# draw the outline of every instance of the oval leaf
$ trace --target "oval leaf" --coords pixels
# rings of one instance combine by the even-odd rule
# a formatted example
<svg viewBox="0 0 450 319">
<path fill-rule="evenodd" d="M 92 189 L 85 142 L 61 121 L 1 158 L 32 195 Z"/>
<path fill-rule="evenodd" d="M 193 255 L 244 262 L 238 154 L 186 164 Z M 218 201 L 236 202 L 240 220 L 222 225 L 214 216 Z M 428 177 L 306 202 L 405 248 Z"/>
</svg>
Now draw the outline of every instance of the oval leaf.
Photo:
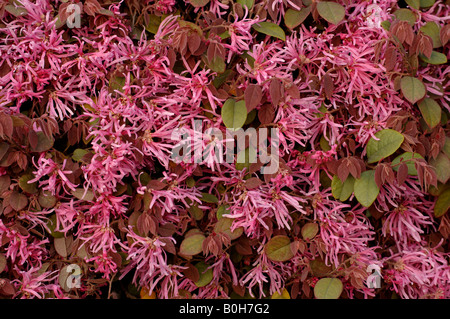
<svg viewBox="0 0 450 319">
<path fill-rule="evenodd" d="M 268 243 L 266 244 L 264 249 L 267 256 L 270 260 L 277 262 L 281 262 L 286 261 L 292 258 L 295 254 L 292 244 L 288 236 L 281 235 L 277 235 L 270 239 Z"/>
<path fill-rule="evenodd" d="M 333 2 L 326 1 L 322 1 L 318 3 L 317 4 L 317 9 L 320 16 L 330 23 L 335 24 L 337 24 L 343 20 L 345 16 L 345 8 L 341 5 L 337 3 Z"/>
<path fill-rule="evenodd" d="M 203 202 L 210 203 L 218 203 L 218 199 L 215 195 L 207 193 L 202 193 L 202 195 L 201 199 Z"/>
<path fill-rule="evenodd" d="M 284 41 L 285 41 L 286 37 L 284 30 L 279 26 L 277 24 L 270 22 L 261 22 L 257 23 L 252 26 L 255 31 L 271 36 L 275 37 Z"/>
<path fill-rule="evenodd" d="M 426 98 L 419 102 L 418 105 L 421 113 L 425 121 L 430 128 L 433 128 L 441 122 L 441 108 L 438 103 L 434 100 L 430 98 Z"/>
<path fill-rule="evenodd" d="M 189 0 L 189 3 L 195 7 L 202 7 L 209 3 L 211 1 L 209 0 Z"/>
<path fill-rule="evenodd" d="M 434 214 L 437 218 L 442 216 L 449 210 L 450 206 L 450 189 L 447 189 L 440 194 L 435 204 L 434 210 Z"/>
<path fill-rule="evenodd" d="M 377 197 L 380 191 L 375 181 L 375 170 L 369 170 L 361 173 L 361 178 L 355 180 L 354 187 L 354 192 L 355 196 L 359 203 L 365 207 L 370 207 Z"/>
<path fill-rule="evenodd" d="M 311 12 L 311 6 L 310 6 L 303 8 L 299 11 L 292 9 L 288 9 L 285 14 L 284 18 L 285 24 L 288 28 L 292 29 L 296 27 L 302 23 L 308 16 Z"/>
<path fill-rule="evenodd" d="M 20 193 L 16 191 L 14 191 L 11 195 L 9 201 L 10 199 L 10 205 L 14 210 L 19 211 L 24 209 L 28 204 L 28 199 L 25 195 Z"/>
<path fill-rule="evenodd" d="M 312 239 L 317 235 L 319 228 L 318 224 L 316 223 L 307 223 L 302 227 L 301 232 L 303 239 L 307 240 L 311 240 Z"/>
<path fill-rule="evenodd" d="M 258 106 L 261 101 L 263 94 L 262 95 L 262 90 L 260 86 L 255 84 L 250 84 L 245 90 L 244 94 L 244 98 L 247 109 L 248 112 L 252 111 L 256 106 Z"/>
<path fill-rule="evenodd" d="M 36 177 L 32 174 L 25 174 L 21 176 L 19 180 L 19 187 L 25 192 L 30 194 L 34 194 L 37 193 L 37 184 L 36 182 L 32 183 L 29 183 L 27 182 L 35 178 Z"/>
<path fill-rule="evenodd" d="M 219 219 L 218 220 L 214 227 L 214 232 L 217 233 L 222 233 L 227 234 L 230 238 L 232 240 L 239 238 L 243 233 L 243 227 L 239 227 L 231 231 L 231 227 L 234 219 L 223 217 Z"/>
<path fill-rule="evenodd" d="M 228 129 L 232 130 L 236 130 L 242 127 L 246 121 L 247 115 L 247 109 L 244 101 L 235 102 L 235 99 L 228 99 L 224 104 L 222 108 L 221 114 L 223 122 Z"/>
<path fill-rule="evenodd" d="M 403 94 L 406 99 L 413 104 L 424 97 L 426 93 L 426 89 L 423 83 L 418 79 L 414 77 L 408 76 L 403 76 L 400 82 L 400 87 Z"/>
<path fill-rule="evenodd" d="M 337 175 L 335 175 L 332 180 L 331 184 L 332 192 L 333 196 L 341 201 L 345 201 L 350 197 L 353 192 L 354 188 L 354 184 L 355 180 L 353 176 L 349 175 L 343 184 Z"/>
<path fill-rule="evenodd" d="M 316 284 L 314 288 L 314 294 L 317 299 L 338 299 L 341 294 L 343 290 L 343 285 L 340 279 L 336 278 L 321 278 Z"/>
<path fill-rule="evenodd" d="M 368 141 L 366 150 L 368 158 L 368 163 L 372 163 L 377 162 L 391 155 L 400 147 L 404 140 L 404 136 L 400 133 L 394 130 L 390 129 L 385 129 L 376 133 L 375 136 L 378 140 L 374 139 L 373 137 Z"/>
<path fill-rule="evenodd" d="M 427 63 L 434 65 L 446 64 L 447 63 L 447 59 L 446 55 L 436 51 L 432 51 L 431 56 L 428 58 L 425 56 L 421 54 L 420 57 L 421 60 Z"/>
<path fill-rule="evenodd" d="M 446 155 L 444 153 L 440 152 L 437 157 L 438 158 L 430 160 L 430 165 L 434 167 L 435 168 L 438 181 L 439 181 L 444 184 L 450 179 L 450 158 Z"/>
<path fill-rule="evenodd" d="M 92 201 L 94 198 L 94 194 L 92 190 L 90 189 L 87 190 L 87 191 L 83 188 L 78 188 L 73 191 L 72 190 L 72 195 L 81 200 L 88 201 Z"/>
<path fill-rule="evenodd" d="M 188 237 L 183 240 L 180 246 L 180 254 L 187 256 L 192 256 L 198 254 L 202 251 L 202 246 L 204 239 L 205 241 L 205 236 L 202 234 L 195 234 Z"/>
<path fill-rule="evenodd" d="M 199 275 L 199 280 L 194 283 L 198 287 L 203 287 L 207 285 L 212 281 L 213 277 L 213 273 L 212 269 L 208 268 L 209 267 L 205 262 L 201 261 L 195 265 L 195 268 L 197 268 Z"/>
<path fill-rule="evenodd" d="M 64 258 L 68 256 L 66 244 L 66 241 L 64 237 L 59 237 L 61 238 L 55 238 L 54 241 L 54 246 L 56 251 L 60 256 Z"/>
</svg>

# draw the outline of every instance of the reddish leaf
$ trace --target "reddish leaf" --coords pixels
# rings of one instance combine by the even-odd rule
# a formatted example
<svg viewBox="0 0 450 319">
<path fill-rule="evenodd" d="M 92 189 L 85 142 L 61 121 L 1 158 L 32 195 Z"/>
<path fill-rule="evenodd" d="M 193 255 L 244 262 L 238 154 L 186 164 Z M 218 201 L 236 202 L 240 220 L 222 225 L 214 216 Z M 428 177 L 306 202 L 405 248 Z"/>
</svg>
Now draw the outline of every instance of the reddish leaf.
<svg viewBox="0 0 450 319">
<path fill-rule="evenodd" d="M 15 294 L 15 290 L 13 285 L 11 284 L 9 279 L 4 278 L 0 278 L 0 295 L 7 296 L 7 297 L 12 296 Z"/>
<path fill-rule="evenodd" d="M 323 77 L 322 80 L 322 85 L 324 89 L 325 95 L 330 100 L 334 92 L 335 87 L 333 81 L 331 77 L 327 72 Z"/>
<path fill-rule="evenodd" d="M 197 51 L 200 46 L 201 42 L 201 37 L 197 34 L 199 33 L 192 33 L 188 38 L 188 45 L 189 51 L 193 54 Z"/>
<path fill-rule="evenodd" d="M 197 282 L 200 278 L 199 272 L 197 268 L 193 265 L 190 263 L 189 263 L 184 267 L 188 267 L 182 271 L 184 275 L 187 278 L 193 281 L 193 282 Z"/>
<path fill-rule="evenodd" d="M 173 241 L 168 238 L 167 238 L 162 237 L 158 239 L 166 245 L 162 247 L 164 248 L 163 249 L 168 252 L 174 255 L 176 255 L 176 249 L 174 244 Z"/>
<path fill-rule="evenodd" d="M 245 90 L 244 94 L 244 98 L 246 105 L 248 113 L 249 112 L 255 108 L 257 106 L 258 106 L 261 101 L 262 97 L 262 90 L 260 86 L 256 84 L 250 84 Z"/>
<path fill-rule="evenodd" d="M 386 71 L 390 72 L 389 71 L 393 70 L 397 62 L 397 52 L 395 47 L 390 47 L 386 49 L 385 56 L 385 63 L 384 63 L 386 70 Z"/>
<path fill-rule="evenodd" d="M 249 190 L 254 189 L 262 185 L 263 183 L 260 179 L 256 177 L 253 177 L 245 181 L 245 187 Z"/>
<path fill-rule="evenodd" d="M 160 180 L 150 180 L 147 185 L 147 188 L 157 190 L 161 190 L 167 187 L 167 183 L 159 181 Z"/>
<path fill-rule="evenodd" d="M 28 204 L 28 198 L 24 195 L 16 191 L 14 191 L 11 195 L 9 199 L 10 205 L 15 211 L 19 211 L 25 208 Z"/>
<path fill-rule="evenodd" d="M 8 115 L 3 113 L 1 114 L 0 115 L 0 123 L 2 127 L 4 133 L 0 134 L 4 137 L 11 138 L 13 133 L 13 121 L 11 117 L 11 116 Z"/>
<path fill-rule="evenodd" d="M 273 105 L 271 104 L 263 104 L 259 110 L 258 113 L 258 117 L 262 125 L 263 124 L 271 124 L 275 117 L 275 109 Z"/>
<path fill-rule="evenodd" d="M 402 185 L 406 180 L 408 176 L 408 168 L 406 163 L 401 163 L 397 172 L 397 181 L 399 185 Z"/>
<path fill-rule="evenodd" d="M 277 107 L 284 94 L 284 89 L 283 89 L 281 80 L 275 78 L 271 80 L 269 88 L 269 92 L 270 96 L 273 106 Z"/>
</svg>

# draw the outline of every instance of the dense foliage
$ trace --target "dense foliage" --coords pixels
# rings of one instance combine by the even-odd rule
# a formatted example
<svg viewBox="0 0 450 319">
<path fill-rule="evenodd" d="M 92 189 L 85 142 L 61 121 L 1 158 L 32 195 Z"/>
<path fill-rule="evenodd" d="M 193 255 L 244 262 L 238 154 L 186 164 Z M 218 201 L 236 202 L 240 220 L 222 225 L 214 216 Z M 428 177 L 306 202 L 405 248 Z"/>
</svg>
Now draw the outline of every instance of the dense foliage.
<svg viewBox="0 0 450 319">
<path fill-rule="evenodd" d="M 449 3 L 442 0 L 377 1 L 259 0 L 84 0 L 1 0 L 0 11 L 0 298 L 303 298 L 450 298 L 449 236 L 450 232 L 450 130 Z M 263 174 L 263 161 L 252 161 L 258 146 L 250 141 L 225 153 L 233 155 L 231 163 L 218 160 L 217 148 L 226 141 L 208 132 L 242 128 L 248 130 L 277 129 L 277 133 L 257 142 L 269 145 L 269 157 L 279 165 L 276 172 Z M 173 156 L 179 129 L 192 135 L 206 131 L 199 143 L 200 158 L 181 161 Z M 367 283 L 372 275 L 381 275 L 380 288 Z"/>
</svg>

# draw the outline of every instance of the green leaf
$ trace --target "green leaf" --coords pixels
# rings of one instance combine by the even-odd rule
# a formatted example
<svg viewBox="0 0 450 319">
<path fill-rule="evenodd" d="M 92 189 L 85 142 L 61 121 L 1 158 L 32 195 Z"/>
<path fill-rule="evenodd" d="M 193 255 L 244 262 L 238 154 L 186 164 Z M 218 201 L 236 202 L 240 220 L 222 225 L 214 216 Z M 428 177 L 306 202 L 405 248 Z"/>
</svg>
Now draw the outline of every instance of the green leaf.
<svg viewBox="0 0 450 319">
<path fill-rule="evenodd" d="M 304 240 L 310 240 L 314 238 L 317 234 L 319 230 L 319 227 L 317 223 L 306 223 L 302 228 L 301 230 L 301 234 Z"/>
<path fill-rule="evenodd" d="M 425 121 L 430 128 L 433 128 L 441 122 L 441 108 L 438 103 L 434 100 L 430 98 L 426 98 L 417 104 L 423 117 Z"/>
<path fill-rule="evenodd" d="M 420 6 L 423 8 L 427 8 L 432 6 L 437 1 L 435 0 L 420 0 Z"/>
<path fill-rule="evenodd" d="M 270 239 L 267 243 L 264 248 L 265 253 L 270 260 L 277 262 L 282 262 L 286 261 L 290 259 L 295 256 L 295 250 L 288 236 L 281 235 L 277 235 Z"/>
<path fill-rule="evenodd" d="M 77 199 L 87 201 L 93 201 L 94 197 L 94 194 L 92 190 L 90 189 L 87 190 L 87 191 L 83 188 L 78 188 L 73 191 L 72 190 L 72 195 L 76 197 Z"/>
<path fill-rule="evenodd" d="M 233 240 L 239 238 L 243 233 L 243 227 L 239 227 L 231 231 L 231 227 L 234 219 L 223 217 L 219 219 L 218 220 L 214 227 L 214 232 L 217 233 L 223 233 L 229 236 L 231 240 Z"/>
<path fill-rule="evenodd" d="M 441 153 L 438 154 L 437 158 L 430 160 L 430 165 L 434 167 L 435 168 L 438 181 L 445 184 L 450 178 L 450 160 L 448 156 L 441 152 Z"/>
<path fill-rule="evenodd" d="M 373 163 L 378 161 L 391 155 L 400 147 L 404 140 L 404 136 L 400 133 L 394 130 L 390 129 L 385 129 L 376 133 L 375 136 L 379 140 L 375 140 L 373 137 L 368 141 L 366 150 L 368 158 L 368 163 Z"/>
<path fill-rule="evenodd" d="M 333 2 L 326 1 L 322 1 L 318 3 L 317 4 L 317 9 L 320 16 L 330 23 L 335 24 L 337 24 L 343 20 L 345 16 L 345 8 L 341 5 L 337 3 Z"/>
<path fill-rule="evenodd" d="M 396 157 L 392 162 L 393 169 L 394 171 L 398 171 L 400 162 L 404 162 L 407 166 L 408 170 L 408 175 L 415 176 L 417 176 L 417 171 L 415 167 L 415 160 L 413 159 L 423 159 L 423 158 L 420 154 L 416 153 L 408 152 L 406 152 Z"/>
<path fill-rule="evenodd" d="M 236 130 L 242 127 L 246 121 L 247 115 L 247 109 L 244 100 L 237 102 L 233 99 L 228 99 L 223 105 L 221 113 L 222 118 L 223 122 L 228 129 L 232 130 Z"/>
<path fill-rule="evenodd" d="M 189 0 L 189 3 L 195 7 L 202 7 L 209 3 L 211 1 L 209 0 Z"/>
<path fill-rule="evenodd" d="M 272 294 L 271 299 L 291 299 L 288 290 L 285 288 L 284 287 L 280 295 L 277 291 Z"/>
<path fill-rule="evenodd" d="M 215 55 L 211 61 L 208 61 L 208 65 L 211 70 L 220 74 L 225 72 L 226 68 L 226 64 L 224 59 L 222 57 Z"/>
<path fill-rule="evenodd" d="M 54 214 L 50 216 L 46 225 L 51 236 L 55 238 L 59 238 L 64 237 L 64 233 L 62 232 L 55 231 L 56 225 L 57 227 L 56 218 L 56 214 Z"/>
<path fill-rule="evenodd" d="M 20 188 L 25 192 L 30 194 L 34 194 L 38 191 L 36 182 L 32 183 L 29 183 L 27 182 L 35 178 L 36 177 L 32 174 L 25 174 L 21 176 L 18 183 Z"/>
<path fill-rule="evenodd" d="M 237 0 L 236 2 L 242 5 L 242 7 L 246 7 L 250 10 L 253 6 L 254 4 L 254 0 Z"/>
<path fill-rule="evenodd" d="M 39 204 L 41 207 L 49 209 L 55 206 L 57 201 L 56 197 L 52 195 L 49 191 L 41 191 L 38 197 L 38 200 Z"/>
<path fill-rule="evenodd" d="M 284 16 L 284 20 L 285 24 L 289 29 L 293 29 L 299 25 L 304 22 L 304 21 L 308 16 L 311 12 L 311 6 L 310 6 L 303 8 L 299 11 L 292 9 L 288 9 L 285 14 Z"/>
<path fill-rule="evenodd" d="M 351 195 L 353 193 L 354 187 L 355 178 L 353 176 L 349 175 L 343 184 L 337 175 L 334 175 L 331 184 L 332 191 L 332 195 L 337 199 L 343 202 L 347 200 Z"/>
<path fill-rule="evenodd" d="M 405 21 L 406 21 L 412 26 L 414 25 L 417 20 L 417 17 L 414 12 L 409 9 L 403 8 L 402 8 L 395 11 L 394 14 L 398 20 Z"/>
<path fill-rule="evenodd" d="M 230 76 L 231 75 L 235 74 L 234 73 L 232 70 L 228 69 L 223 72 L 224 73 L 219 74 L 214 78 L 213 83 L 216 88 L 219 88 Z"/>
<path fill-rule="evenodd" d="M 413 104 L 424 97 L 426 93 L 426 89 L 423 83 L 418 79 L 414 77 L 409 76 L 405 76 L 401 79 L 400 84 L 401 90 L 404 96 L 407 100 Z"/>
<path fill-rule="evenodd" d="M 203 210 L 199 208 L 197 204 L 191 206 L 188 210 L 191 214 L 194 219 L 197 220 L 201 220 L 203 218 L 204 214 Z"/>
<path fill-rule="evenodd" d="M 417 11 L 420 7 L 420 0 L 406 0 L 406 2 L 410 7 L 416 9 Z"/>
<path fill-rule="evenodd" d="M 435 217 L 440 217 L 442 216 L 449 210 L 450 206 L 450 189 L 447 189 L 440 194 L 435 204 L 434 211 L 434 213 Z"/>
<path fill-rule="evenodd" d="M 15 6 L 11 4 L 7 4 L 4 8 L 7 12 L 15 16 L 16 17 L 18 17 L 26 15 L 29 12 L 24 8 L 19 6 Z"/>
<path fill-rule="evenodd" d="M 73 160 L 78 162 L 82 160 L 83 156 L 90 152 L 86 151 L 88 150 L 82 149 L 76 149 L 73 153 L 72 158 Z"/>
<path fill-rule="evenodd" d="M 420 32 L 421 31 L 426 35 L 430 36 L 433 42 L 433 48 L 438 48 L 442 46 L 442 44 L 440 38 L 440 26 L 436 23 L 431 21 L 429 22 L 428 22 L 420 28 Z"/>
<path fill-rule="evenodd" d="M 180 254 L 187 256 L 192 256 L 198 254 L 203 251 L 202 250 L 202 246 L 203 242 L 206 238 L 203 234 L 195 234 L 186 238 L 181 242 L 180 249 Z"/>
<path fill-rule="evenodd" d="M 365 207 L 370 207 L 376 199 L 380 191 L 375 181 L 375 170 L 370 170 L 361 173 L 360 179 L 356 179 L 354 185 L 354 194 L 359 203 Z"/>
<path fill-rule="evenodd" d="M 341 294 L 343 290 L 343 285 L 340 279 L 336 278 L 321 278 L 316 284 L 314 288 L 314 294 L 317 299 L 338 299 Z"/>
<path fill-rule="evenodd" d="M 145 25 L 145 29 L 149 32 L 153 34 L 156 34 L 162 21 L 162 17 L 154 14 L 149 14 L 148 17 L 148 24 Z"/>
<path fill-rule="evenodd" d="M 218 220 L 223 217 L 224 214 L 228 214 L 231 212 L 228 210 L 228 206 L 222 205 L 218 207 L 216 214 L 216 216 Z"/>
<path fill-rule="evenodd" d="M 202 193 L 202 195 L 201 199 L 203 202 L 210 203 L 218 203 L 218 199 L 215 195 L 207 193 Z"/>
<path fill-rule="evenodd" d="M 390 30 L 391 22 L 387 20 L 381 22 L 381 26 L 387 31 L 389 31 Z"/>
<path fill-rule="evenodd" d="M 286 37 L 284 30 L 281 27 L 274 23 L 270 22 L 260 22 L 252 25 L 253 29 L 259 32 L 282 40 L 285 41 Z"/>
<path fill-rule="evenodd" d="M 208 269 L 209 265 L 202 261 L 201 261 L 194 266 L 198 269 L 199 277 L 200 275 L 199 280 L 194 283 L 198 287 L 203 287 L 207 285 L 212 281 L 213 277 L 213 273 L 212 269 Z"/>
<path fill-rule="evenodd" d="M 448 156 L 450 159 L 450 137 L 446 136 L 446 140 L 444 146 L 442 150 L 444 154 Z"/>
<path fill-rule="evenodd" d="M 447 59 L 446 55 L 436 51 L 432 51 L 430 58 L 428 58 L 425 56 L 421 54 L 419 56 L 421 60 L 427 63 L 434 65 L 446 64 L 447 63 Z"/>
<path fill-rule="evenodd" d="M 113 92 L 117 90 L 121 92 L 123 92 L 123 87 L 125 86 L 126 82 L 126 78 L 121 76 L 112 76 L 110 79 L 109 84 L 109 88 L 110 92 Z"/>
</svg>

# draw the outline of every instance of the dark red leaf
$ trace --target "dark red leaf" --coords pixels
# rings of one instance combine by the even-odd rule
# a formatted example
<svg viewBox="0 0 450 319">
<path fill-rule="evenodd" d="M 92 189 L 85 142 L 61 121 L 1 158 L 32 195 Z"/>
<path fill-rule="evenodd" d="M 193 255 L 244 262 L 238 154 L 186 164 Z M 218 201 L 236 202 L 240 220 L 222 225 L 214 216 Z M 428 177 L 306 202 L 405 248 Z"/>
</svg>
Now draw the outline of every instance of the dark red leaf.
<svg viewBox="0 0 450 319">
<path fill-rule="evenodd" d="M 263 124 L 271 124 L 275 117 L 275 109 L 273 105 L 267 103 L 262 105 L 258 112 L 258 117 L 262 125 Z"/>
<path fill-rule="evenodd" d="M 200 278 L 200 275 L 198 269 L 193 265 L 189 263 L 188 264 L 184 266 L 188 267 L 182 271 L 185 277 L 193 281 L 193 282 L 197 282 Z"/>
<path fill-rule="evenodd" d="M 335 87 L 333 81 L 331 77 L 327 72 L 323 77 L 322 80 L 322 85 L 324 89 L 325 95 L 330 100 L 334 92 Z"/>
<path fill-rule="evenodd" d="M 284 87 L 283 89 L 281 80 L 275 78 L 271 80 L 269 88 L 269 92 L 270 96 L 273 106 L 277 107 L 280 101 L 284 95 Z"/>
<path fill-rule="evenodd" d="M 160 180 L 150 180 L 147 185 L 147 188 L 157 190 L 161 190 L 167 187 L 167 183 L 159 181 Z"/>
<path fill-rule="evenodd" d="M 397 181 L 399 185 L 402 185 L 406 180 L 408 176 L 408 168 L 406 163 L 401 163 L 397 172 Z"/>
<path fill-rule="evenodd" d="M 262 90 L 260 86 L 256 84 L 250 84 L 245 90 L 244 94 L 244 98 L 248 112 L 252 111 L 256 106 L 258 106 L 261 101 L 262 97 Z"/>
<path fill-rule="evenodd" d="M 249 190 L 254 189 L 262 185 L 263 183 L 260 179 L 256 177 L 249 178 L 251 179 L 246 180 L 244 184 L 247 189 Z"/>
<path fill-rule="evenodd" d="M 397 61 L 397 52 L 395 47 L 390 47 L 386 49 L 385 56 L 385 64 L 384 62 L 385 67 L 388 72 L 394 69 L 395 65 Z"/>
</svg>

